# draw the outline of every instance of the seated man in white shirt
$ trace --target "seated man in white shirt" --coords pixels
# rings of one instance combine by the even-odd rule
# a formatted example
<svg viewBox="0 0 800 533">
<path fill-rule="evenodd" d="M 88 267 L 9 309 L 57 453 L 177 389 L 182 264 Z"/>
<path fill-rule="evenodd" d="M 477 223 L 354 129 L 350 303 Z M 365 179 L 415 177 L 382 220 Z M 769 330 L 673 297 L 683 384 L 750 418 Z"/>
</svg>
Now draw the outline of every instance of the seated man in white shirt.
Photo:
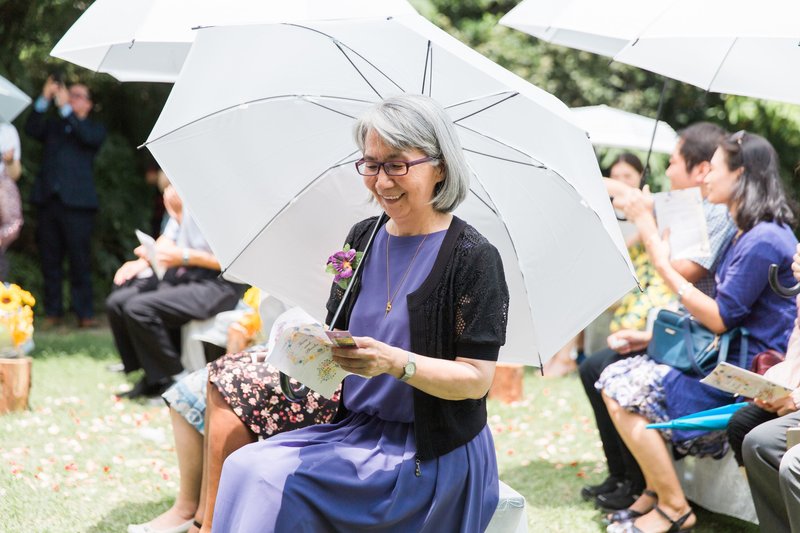
<svg viewBox="0 0 800 533">
<path fill-rule="evenodd" d="M 151 266 L 143 246 L 138 247 L 135 252 L 140 257 L 121 266 L 114 278 L 115 289 L 106 301 L 106 308 L 114 339 L 126 373 L 144 368 L 145 375 L 132 389 L 120 396 L 131 398 L 158 396 L 173 383 L 173 376 L 181 372 L 179 332 L 181 326 L 192 320 L 209 318 L 221 312 L 233 309 L 245 290 L 246 286 L 226 281 L 220 277 L 220 265 L 185 206 L 181 202 L 173 188 L 168 186 L 164 193 L 165 204 L 172 218 L 156 242 L 156 264 L 167 269 L 162 280 L 153 275 L 143 276 Z"/>
</svg>

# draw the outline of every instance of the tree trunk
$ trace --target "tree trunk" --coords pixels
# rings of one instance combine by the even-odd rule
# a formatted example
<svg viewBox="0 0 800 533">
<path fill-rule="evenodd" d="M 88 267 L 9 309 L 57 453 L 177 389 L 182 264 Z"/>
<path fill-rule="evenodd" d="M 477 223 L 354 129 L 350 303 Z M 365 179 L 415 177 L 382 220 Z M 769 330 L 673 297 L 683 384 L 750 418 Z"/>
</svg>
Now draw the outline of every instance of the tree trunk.
<svg viewBox="0 0 800 533">
<path fill-rule="evenodd" d="M 32 359 L 29 357 L 21 358 L 0 358 L 0 414 L 4 414 L 11 411 L 18 411 L 27 409 L 31 382 Z"/>
</svg>

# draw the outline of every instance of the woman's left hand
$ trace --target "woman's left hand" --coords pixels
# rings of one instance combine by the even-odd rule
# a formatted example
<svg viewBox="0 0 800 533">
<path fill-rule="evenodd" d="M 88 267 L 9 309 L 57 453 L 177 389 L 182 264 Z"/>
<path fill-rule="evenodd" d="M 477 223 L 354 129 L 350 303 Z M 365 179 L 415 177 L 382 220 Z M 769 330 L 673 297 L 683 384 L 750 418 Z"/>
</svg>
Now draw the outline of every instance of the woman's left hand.
<svg viewBox="0 0 800 533">
<path fill-rule="evenodd" d="M 358 348 L 332 348 L 333 360 L 340 365 L 343 370 L 366 377 L 371 377 L 386 373 L 394 375 L 402 373 L 398 370 L 405 364 L 406 358 L 402 357 L 403 350 L 391 346 L 369 337 L 353 337 Z"/>
</svg>

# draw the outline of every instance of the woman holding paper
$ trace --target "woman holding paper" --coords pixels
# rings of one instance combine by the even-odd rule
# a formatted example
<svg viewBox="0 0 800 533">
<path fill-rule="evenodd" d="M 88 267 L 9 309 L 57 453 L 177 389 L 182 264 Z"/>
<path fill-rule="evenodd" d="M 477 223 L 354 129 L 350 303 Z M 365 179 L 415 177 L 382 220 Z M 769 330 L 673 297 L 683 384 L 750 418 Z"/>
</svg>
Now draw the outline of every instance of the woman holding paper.
<svg viewBox="0 0 800 533">
<path fill-rule="evenodd" d="M 450 213 L 466 198 L 470 174 L 453 124 L 441 106 L 425 96 L 401 95 L 379 102 L 356 123 L 355 137 L 364 157 L 355 164 L 367 188 L 390 219 L 378 230 L 355 285 L 334 328 L 352 332 L 358 348 L 333 350 L 336 362 L 352 374 L 344 380 L 341 408 L 334 423 L 290 432 L 241 449 L 229 457 L 224 466 L 215 510 L 214 529 L 221 531 L 453 531 L 484 531 L 496 508 L 499 490 L 494 446 L 486 420 L 486 399 L 499 350 L 504 343 L 508 306 L 508 293 L 498 252 L 481 234 Z M 376 222 L 374 217 L 354 225 L 345 243 L 362 252 Z M 331 322 L 345 291 L 335 283 L 327 306 Z"/>
<path fill-rule="evenodd" d="M 684 307 L 705 327 L 718 334 L 736 327 L 746 328 L 749 332 L 747 367 L 755 354 L 770 349 L 784 350 L 796 311 L 795 303 L 773 294 L 767 283 L 768 266 L 772 263 L 780 265 L 784 282 L 791 277 L 789 267 L 797 242 L 789 225 L 795 223 L 779 178 L 777 155 L 769 142 L 759 136 L 742 131 L 723 140 L 711 160 L 711 168 L 705 180 L 709 202 L 727 205 L 738 231 L 717 269 L 715 298 L 698 291 L 670 264 L 668 240 L 659 234 L 645 235 L 654 264 L 664 280 L 678 295 Z M 733 396 L 699 383 L 700 377 L 688 375 L 665 365 L 660 365 L 643 355 L 615 363 L 604 370 L 597 383 L 615 426 L 644 473 L 647 489 L 627 512 L 618 513 L 610 531 L 680 531 L 693 527 L 696 519 L 681 489 L 665 439 L 672 440 L 673 451 L 681 454 L 722 456 L 727 451 L 724 432 L 701 433 L 696 431 L 645 430 L 648 423 L 662 422 L 695 412 L 734 402 Z M 739 361 L 737 341 L 729 350 L 728 362 Z"/>
</svg>

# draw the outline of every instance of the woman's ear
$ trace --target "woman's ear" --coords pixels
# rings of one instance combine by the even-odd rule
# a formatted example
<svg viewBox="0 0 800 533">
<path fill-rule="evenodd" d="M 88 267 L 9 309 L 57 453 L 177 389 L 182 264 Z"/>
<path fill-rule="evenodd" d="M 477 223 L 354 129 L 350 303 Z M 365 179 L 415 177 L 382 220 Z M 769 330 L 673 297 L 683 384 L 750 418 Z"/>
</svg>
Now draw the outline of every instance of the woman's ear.
<svg viewBox="0 0 800 533">
<path fill-rule="evenodd" d="M 692 168 L 692 173 L 695 178 L 696 185 L 701 186 L 704 182 L 706 175 L 710 172 L 711 168 L 710 161 L 702 161 L 697 163 L 693 169 Z"/>
<path fill-rule="evenodd" d="M 445 163 L 443 161 L 439 161 L 441 162 L 435 167 L 434 166 L 437 177 L 436 179 L 436 183 L 442 183 L 446 177 L 445 173 L 446 171 L 445 167 Z"/>
</svg>

